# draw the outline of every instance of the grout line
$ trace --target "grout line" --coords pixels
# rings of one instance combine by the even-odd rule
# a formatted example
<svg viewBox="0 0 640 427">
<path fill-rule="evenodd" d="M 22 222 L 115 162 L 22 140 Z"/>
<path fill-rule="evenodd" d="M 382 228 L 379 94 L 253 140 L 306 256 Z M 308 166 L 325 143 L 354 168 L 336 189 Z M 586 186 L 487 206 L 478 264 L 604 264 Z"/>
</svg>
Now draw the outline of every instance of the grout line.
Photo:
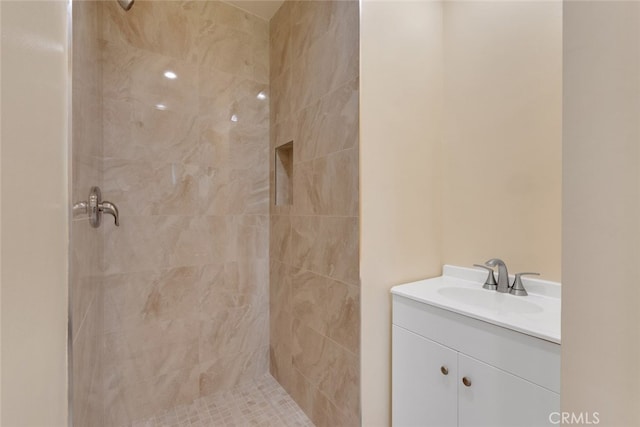
<svg viewBox="0 0 640 427">
<path fill-rule="evenodd" d="M 286 266 L 294 268 L 301 271 L 306 272 L 312 273 L 323 278 L 331 280 L 340 283 L 344 285 L 353 287 L 361 289 L 361 285 L 347 282 L 330 276 L 328 276 L 318 272 L 283 261 L 279 259 L 271 259 L 270 262 L 277 262 Z"/>
</svg>

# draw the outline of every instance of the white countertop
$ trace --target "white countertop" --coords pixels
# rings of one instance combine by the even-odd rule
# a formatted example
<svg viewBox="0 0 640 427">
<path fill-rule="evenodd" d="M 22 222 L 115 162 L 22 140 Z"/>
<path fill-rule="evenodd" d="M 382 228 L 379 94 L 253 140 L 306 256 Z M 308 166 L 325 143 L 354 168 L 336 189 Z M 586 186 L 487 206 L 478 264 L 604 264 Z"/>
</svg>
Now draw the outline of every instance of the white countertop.
<svg viewBox="0 0 640 427">
<path fill-rule="evenodd" d="M 528 296 L 516 296 L 483 289 L 482 286 L 487 276 L 486 270 L 445 265 L 443 269 L 443 276 L 396 286 L 391 289 L 391 294 L 400 296 L 496 325 L 559 344 L 561 343 L 561 287 L 559 283 L 522 277 L 523 284 L 529 294 Z M 513 276 L 510 276 L 510 283 L 513 283 Z"/>
</svg>

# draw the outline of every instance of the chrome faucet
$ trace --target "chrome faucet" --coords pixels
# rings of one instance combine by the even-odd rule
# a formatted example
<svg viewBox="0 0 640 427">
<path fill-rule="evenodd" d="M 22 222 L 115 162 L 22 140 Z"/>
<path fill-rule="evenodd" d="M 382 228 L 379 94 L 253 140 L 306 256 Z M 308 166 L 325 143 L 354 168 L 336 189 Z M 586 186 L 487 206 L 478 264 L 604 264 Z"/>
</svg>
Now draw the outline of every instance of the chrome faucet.
<svg viewBox="0 0 640 427">
<path fill-rule="evenodd" d="M 509 282 L 509 277 L 506 265 L 502 260 L 494 258 L 487 261 L 485 265 L 489 267 L 498 267 L 498 273 L 497 286 L 496 291 L 501 293 L 505 293 L 509 292 L 510 285 Z"/>
</svg>

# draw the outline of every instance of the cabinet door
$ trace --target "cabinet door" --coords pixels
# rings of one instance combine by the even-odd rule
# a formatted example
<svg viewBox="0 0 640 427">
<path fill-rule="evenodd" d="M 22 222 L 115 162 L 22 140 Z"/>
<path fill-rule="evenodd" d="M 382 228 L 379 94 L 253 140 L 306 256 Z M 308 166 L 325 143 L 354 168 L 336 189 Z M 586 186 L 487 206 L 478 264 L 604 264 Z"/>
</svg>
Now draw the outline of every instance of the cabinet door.
<svg viewBox="0 0 640 427">
<path fill-rule="evenodd" d="M 484 426 L 491 427 L 512 427 L 527 426 L 531 427 L 550 426 L 549 414 L 560 410 L 559 394 L 548 390 L 511 374 L 459 353 L 458 364 L 458 383 L 459 397 L 458 414 L 460 427 Z M 462 383 L 463 377 L 470 381 L 469 387 Z"/>
<path fill-rule="evenodd" d="M 392 423 L 394 427 L 442 427 L 457 426 L 457 352 L 399 327 L 394 325 L 392 335 Z M 444 375 L 442 368 L 449 373 Z"/>
</svg>

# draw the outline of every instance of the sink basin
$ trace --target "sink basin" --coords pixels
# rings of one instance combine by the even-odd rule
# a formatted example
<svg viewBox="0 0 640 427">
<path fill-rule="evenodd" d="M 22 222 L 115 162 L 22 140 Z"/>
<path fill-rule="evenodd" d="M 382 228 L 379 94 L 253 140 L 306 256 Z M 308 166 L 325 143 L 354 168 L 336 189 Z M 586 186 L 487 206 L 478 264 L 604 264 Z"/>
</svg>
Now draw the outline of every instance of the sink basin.
<svg viewBox="0 0 640 427">
<path fill-rule="evenodd" d="M 474 306 L 481 306 L 489 310 L 499 313 L 525 313 L 529 314 L 542 312 L 543 308 L 539 305 L 517 296 L 483 289 L 477 289 L 462 287 L 442 287 L 436 292 L 445 297 L 464 304 Z"/>
<path fill-rule="evenodd" d="M 559 344 L 561 340 L 561 297 L 560 284 L 539 279 L 523 278 L 523 283 L 528 292 L 528 296 L 517 296 L 484 289 L 482 286 L 486 277 L 486 272 L 475 269 L 445 265 L 442 276 L 410 283 L 393 287 L 391 291 L 394 298 L 400 297 L 407 298 L 439 308 Z"/>
</svg>

